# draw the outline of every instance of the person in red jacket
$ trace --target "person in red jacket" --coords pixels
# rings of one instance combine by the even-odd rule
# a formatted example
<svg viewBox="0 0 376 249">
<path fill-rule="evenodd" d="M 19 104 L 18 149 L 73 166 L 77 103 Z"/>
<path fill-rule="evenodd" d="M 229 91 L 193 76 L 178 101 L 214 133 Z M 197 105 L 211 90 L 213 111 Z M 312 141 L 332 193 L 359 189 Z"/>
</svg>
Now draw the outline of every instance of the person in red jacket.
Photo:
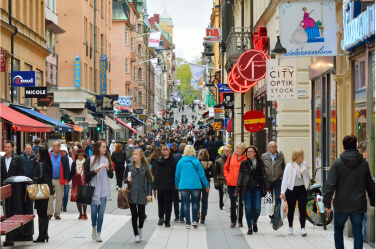
<svg viewBox="0 0 376 249">
<path fill-rule="evenodd" d="M 224 176 L 227 184 L 228 190 L 229 195 L 231 203 L 231 223 L 230 228 L 234 228 L 236 224 L 237 215 L 236 214 L 236 207 L 237 197 L 234 196 L 237 184 L 240 165 L 242 160 L 246 160 L 246 156 L 243 153 L 247 146 L 243 143 L 239 143 L 236 147 L 234 155 L 229 156 L 224 166 Z M 239 214 L 238 221 L 239 227 L 243 227 L 242 218 L 243 220 L 243 204 L 240 198 L 239 201 Z"/>
</svg>

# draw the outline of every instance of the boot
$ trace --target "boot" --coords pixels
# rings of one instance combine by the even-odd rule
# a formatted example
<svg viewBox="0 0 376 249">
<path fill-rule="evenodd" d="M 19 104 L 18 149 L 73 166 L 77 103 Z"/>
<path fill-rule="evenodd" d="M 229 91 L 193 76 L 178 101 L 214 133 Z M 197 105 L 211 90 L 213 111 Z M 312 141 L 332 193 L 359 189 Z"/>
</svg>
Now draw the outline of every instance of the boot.
<svg viewBox="0 0 376 249">
<path fill-rule="evenodd" d="M 49 239 L 48 231 L 49 223 L 49 219 L 47 218 L 43 218 L 45 221 L 45 238 L 47 243 Z"/>
<path fill-rule="evenodd" d="M 33 241 L 33 243 L 44 243 L 46 239 L 46 232 L 45 234 L 46 228 L 46 224 L 45 219 L 47 218 L 38 218 L 38 222 L 39 234 L 37 240 Z M 48 218 L 47 219 L 48 221 Z"/>
</svg>

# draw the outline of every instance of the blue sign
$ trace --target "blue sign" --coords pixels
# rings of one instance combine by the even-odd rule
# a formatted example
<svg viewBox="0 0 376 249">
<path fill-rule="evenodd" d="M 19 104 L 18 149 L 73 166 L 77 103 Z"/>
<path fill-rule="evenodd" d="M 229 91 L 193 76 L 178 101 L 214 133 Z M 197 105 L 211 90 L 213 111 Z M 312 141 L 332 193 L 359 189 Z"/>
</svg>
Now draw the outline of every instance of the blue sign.
<svg viewBox="0 0 376 249">
<path fill-rule="evenodd" d="M 12 87 L 35 87 L 36 77 L 36 72 L 34 71 L 12 71 L 11 73 L 12 83 Z"/>
<path fill-rule="evenodd" d="M 100 68 L 99 66 L 100 72 L 99 70 L 100 76 L 100 94 L 102 95 L 106 95 L 107 93 L 107 58 L 105 55 L 101 55 L 100 58 Z"/>
<path fill-rule="evenodd" d="M 81 83 L 81 76 L 80 78 L 81 72 L 81 65 L 80 60 L 78 55 L 77 54 L 74 62 L 74 77 L 75 87 L 80 87 Z"/>
<path fill-rule="evenodd" d="M 229 92 L 233 92 L 228 86 L 227 84 L 217 84 L 218 89 L 220 93 Z"/>
<path fill-rule="evenodd" d="M 231 119 L 229 118 L 225 118 L 225 120 L 224 125 L 227 130 L 227 125 L 229 120 Z"/>
<path fill-rule="evenodd" d="M 131 104 L 131 101 L 130 96 L 120 96 L 118 99 L 118 105 L 121 106 L 129 106 L 130 108 Z"/>
</svg>

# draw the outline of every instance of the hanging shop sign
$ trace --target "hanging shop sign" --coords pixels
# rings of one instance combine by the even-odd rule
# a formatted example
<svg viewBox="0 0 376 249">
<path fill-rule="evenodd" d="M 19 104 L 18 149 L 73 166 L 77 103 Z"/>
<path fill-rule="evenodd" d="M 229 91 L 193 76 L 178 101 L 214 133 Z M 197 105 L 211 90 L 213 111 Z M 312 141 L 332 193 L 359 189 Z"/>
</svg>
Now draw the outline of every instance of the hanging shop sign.
<svg viewBox="0 0 376 249">
<path fill-rule="evenodd" d="M 259 26 L 258 28 L 258 32 L 256 33 L 255 31 L 253 34 L 253 39 L 254 49 L 264 51 L 262 52 L 268 53 L 269 42 L 269 38 L 267 35 L 267 28 L 265 27 Z"/>
<path fill-rule="evenodd" d="M 241 87 L 234 82 L 232 74 L 233 74 L 232 70 L 228 75 L 228 85 L 230 89 L 234 92 L 238 93 L 242 93 L 246 92 L 251 88 L 247 87 Z"/>
<path fill-rule="evenodd" d="M 96 95 L 95 106 L 96 113 L 97 112 L 113 112 L 114 105 L 114 101 L 117 101 L 118 99 L 118 95 Z"/>
<path fill-rule="evenodd" d="M 221 29 L 219 28 L 207 28 L 206 31 L 206 37 L 203 38 L 206 42 L 210 43 L 221 42 Z"/>
<path fill-rule="evenodd" d="M 54 93 L 47 93 L 47 97 L 43 98 L 37 98 L 37 106 L 53 106 L 54 102 Z"/>
<path fill-rule="evenodd" d="M 232 88 L 229 88 L 227 84 L 217 84 L 218 90 L 220 93 L 230 92 L 234 92 L 230 89 Z"/>
<path fill-rule="evenodd" d="M 265 77 L 266 73 L 266 60 L 271 58 L 264 52 L 259 50 L 251 49 L 246 51 L 241 54 L 238 60 L 236 69 L 239 74 L 243 79 L 248 81 L 253 82 L 260 80 Z M 237 76 L 234 73 L 233 77 Z"/>
<path fill-rule="evenodd" d="M 6 72 L 6 60 L 5 51 L 4 49 L 0 47 L 0 72 Z"/>
<path fill-rule="evenodd" d="M 229 119 L 228 118 L 227 123 L 225 119 L 226 128 L 227 132 L 232 132 L 232 125 L 233 127 L 232 122 L 233 124 L 232 119 L 233 118 Z"/>
<path fill-rule="evenodd" d="M 80 59 L 78 55 L 77 54 L 74 62 L 74 77 L 75 87 L 80 87 L 81 83 L 81 63 Z"/>
<path fill-rule="evenodd" d="M 213 126 L 214 130 L 220 130 L 221 128 L 221 123 L 219 122 L 215 122 Z"/>
<path fill-rule="evenodd" d="M 107 58 L 105 55 L 101 55 L 99 64 L 100 64 L 99 68 L 100 78 L 100 94 L 102 95 L 106 95 L 107 93 Z"/>
<path fill-rule="evenodd" d="M 323 2 L 319 1 L 297 1 L 295 2 L 287 2 L 279 4 L 280 30 L 281 44 L 287 50 L 287 54 L 282 54 L 282 57 L 327 56 L 337 56 L 337 29 L 335 1 L 327 1 Z"/>
<path fill-rule="evenodd" d="M 119 96 L 118 101 L 118 105 L 121 106 L 126 106 L 130 107 L 131 105 L 131 97 L 129 96 Z"/>
<path fill-rule="evenodd" d="M 265 127 L 266 123 L 265 115 L 260 111 L 249 111 L 244 114 L 244 126 L 247 131 L 252 132 L 256 132 L 260 131 Z"/>
<path fill-rule="evenodd" d="M 285 59 L 281 60 L 277 59 L 272 59 L 267 61 L 267 101 L 286 100 L 292 100 L 298 98 L 297 91 L 297 78 L 296 59 Z"/>
<path fill-rule="evenodd" d="M 367 6 L 365 11 L 361 12 L 361 1 L 355 1 L 343 0 L 343 26 L 344 34 L 343 39 L 341 42 L 341 47 L 343 51 L 350 51 L 358 46 L 363 44 L 369 41 L 374 38 L 375 34 L 375 5 Z"/>
<path fill-rule="evenodd" d="M 47 87 L 25 87 L 25 98 L 43 98 L 47 97 Z"/>
<path fill-rule="evenodd" d="M 133 109 L 133 113 L 136 114 L 143 114 L 143 109 Z"/>
<path fill-rule="evenodd" d="M 219 108 L 214 108 L 214 117 L 215 119 L 219 119 L 223 118 L 222 112 L 223 114 L 223 108 L 221 107 Z"/>
<path fill-rule="evenodd" d="M 12 71 L 11 73 L 12 83 L 12 87 L 35 87 L 36 77 L 36 72 L 34 71 Z"/>
</svg>

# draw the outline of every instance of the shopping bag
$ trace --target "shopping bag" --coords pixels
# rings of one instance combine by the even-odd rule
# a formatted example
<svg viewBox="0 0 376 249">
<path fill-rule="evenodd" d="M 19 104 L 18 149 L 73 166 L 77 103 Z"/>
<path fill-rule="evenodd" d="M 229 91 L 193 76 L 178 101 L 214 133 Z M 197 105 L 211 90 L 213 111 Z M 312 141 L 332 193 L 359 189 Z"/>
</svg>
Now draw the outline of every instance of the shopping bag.
<svg viewBox="0 0 376 249">
<path fill-rule="evenodd" d="M 77 187 L 73 188 L 71 190 L 71 200 L 70 198 L 71 202 L 76 202 L 77 200 Z"/>
<path fill-rule="evenodd" d="M 269 216 L 271 207 L 272 205 L 272 197 L 270 192 L 267 192 L 267 193 L 264 198 L 264 205 L 265 215 L 268 216 Z"/>
<path fill-rule="evenodd" d="M 81 185 L 77 187 L 77 204 L 82 205 L 91 205 L 92 198 L 95 188 L 95 187 L 87 185 Z"/>
<path fill-rule="evenodd" d="M 287 215 L 287 202 L 286 202 L 282 200 L 281 201 L 280 215 L 283 222 L 283 220 L 284 220 Z"/>
<path fill-rule="evenodd" d="M 128 190 L 128 186 L 125 187 L 125 189 L 123 185 L 123 189 L 118 190 L 118 197 L 117 202 L 119 210 L 120 209 L 128 209 L 130 206 L 129 202 L 130 200 L 130 191 Z M 126 184 L 125 184 L 124 185 L 128 185 Z"/>
<path fill-rule="evenodd" d="M 277 204 L 279 205 L 275 205 L 274 209 L 274 213 L 273 228 L 274 230 L 278 230 L 279 228 L 283 226 L 283 222 L 281 218 L 281 204 Z"/>
</svg>

